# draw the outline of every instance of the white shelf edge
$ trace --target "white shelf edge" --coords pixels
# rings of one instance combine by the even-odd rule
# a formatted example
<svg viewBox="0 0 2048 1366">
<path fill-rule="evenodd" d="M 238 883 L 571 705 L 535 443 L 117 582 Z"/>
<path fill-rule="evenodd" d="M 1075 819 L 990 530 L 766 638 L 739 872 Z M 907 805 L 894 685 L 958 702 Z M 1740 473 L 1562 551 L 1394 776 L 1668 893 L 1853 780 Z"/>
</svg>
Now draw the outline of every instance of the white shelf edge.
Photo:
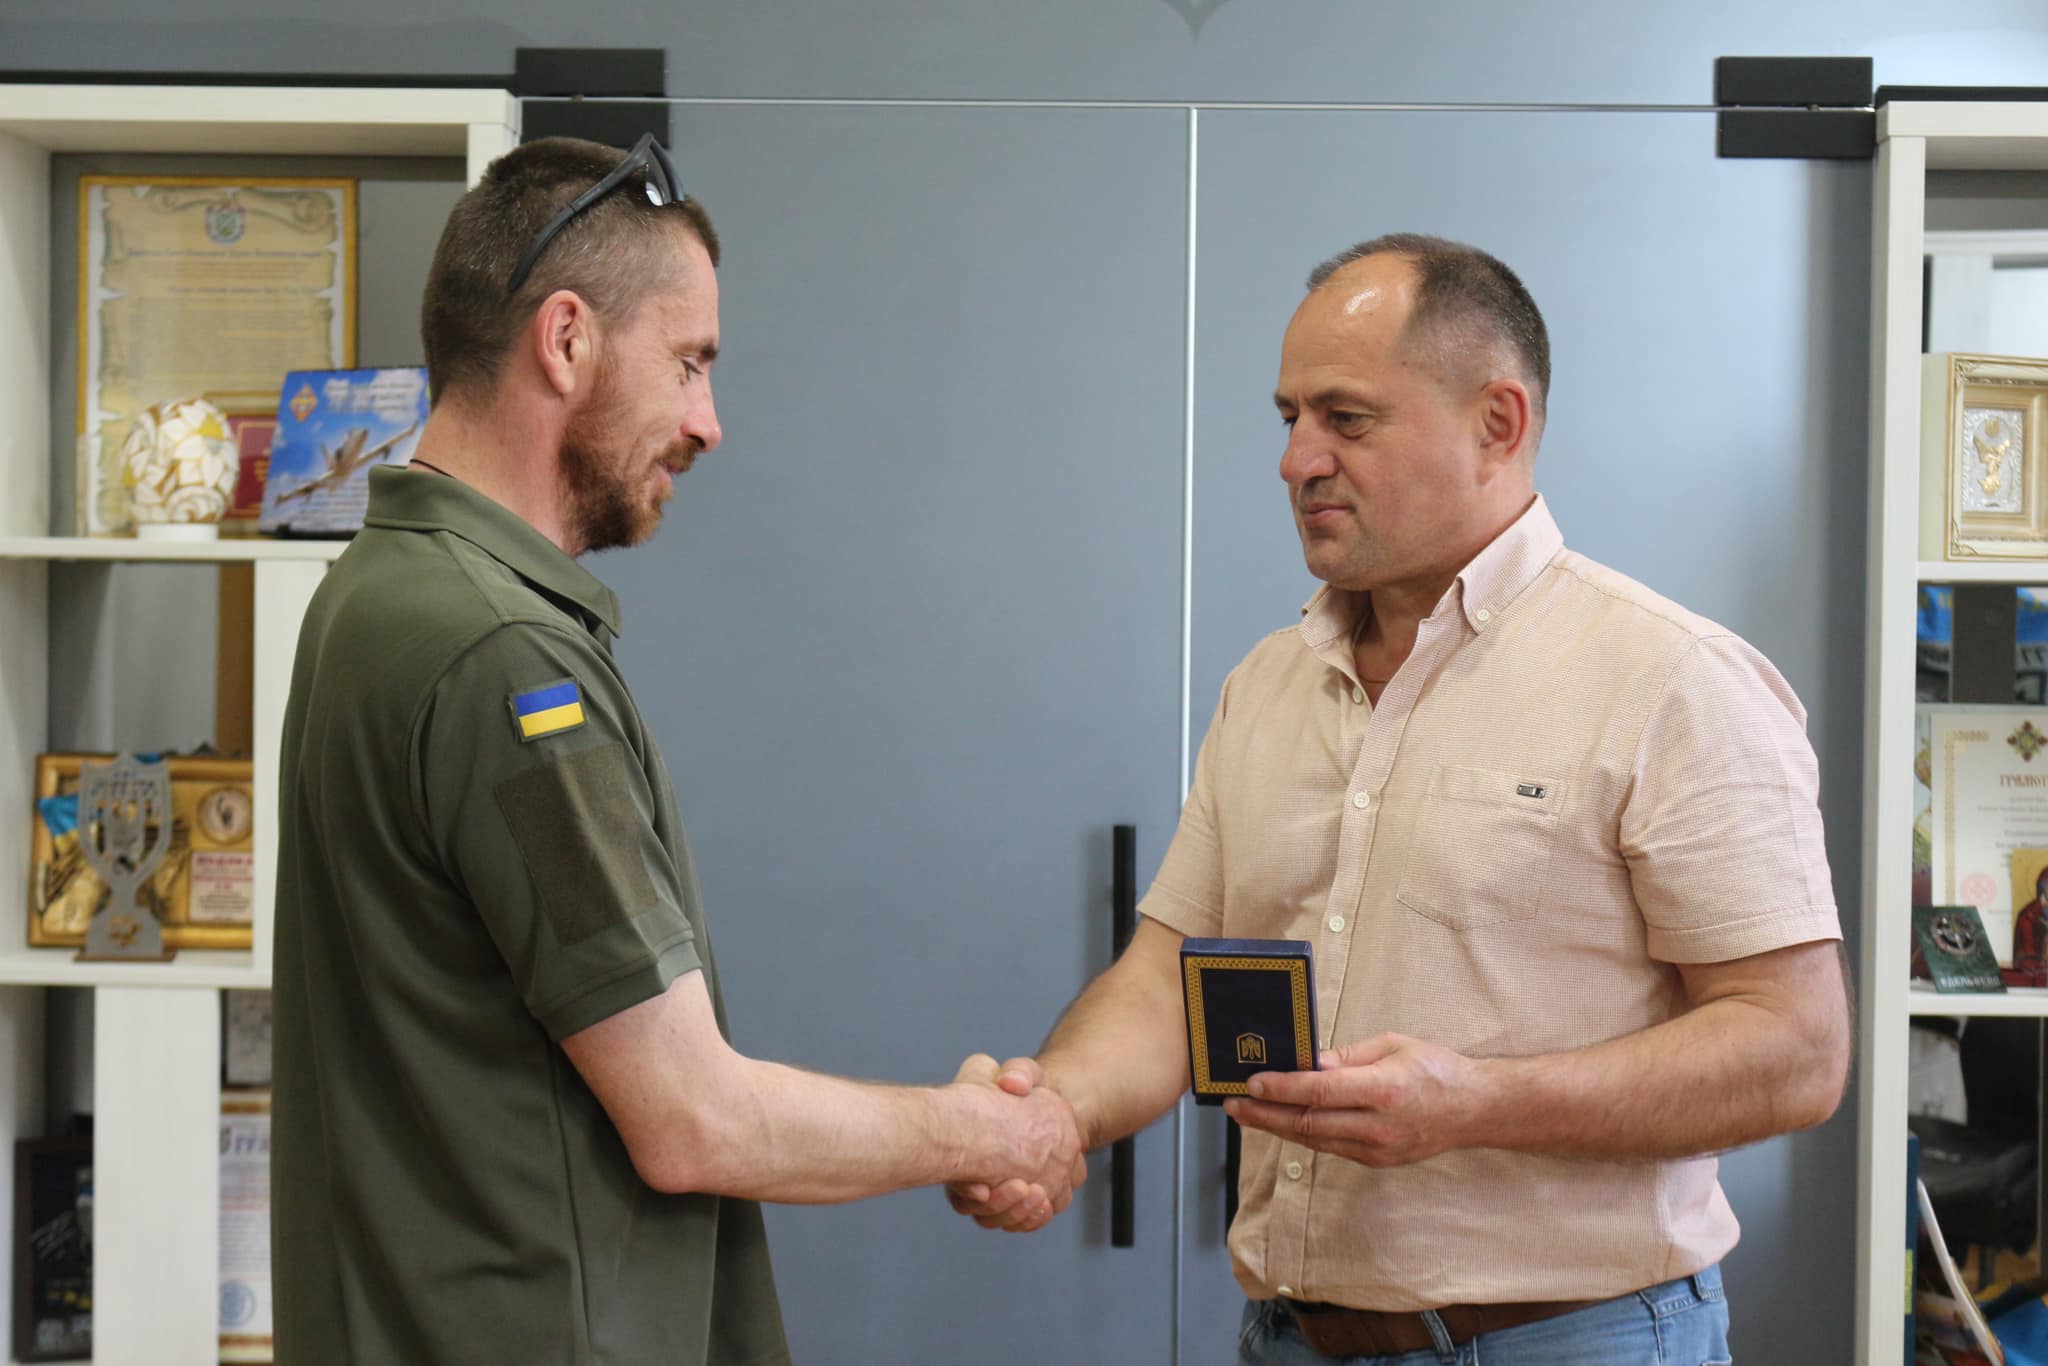
<svg viewBox="0 0 2048 1366">
<path fill-rule="evenodd" d="M 269 975 L 257 969 L 252 952 L 241 950 L 185 950 L 169 963 L 78 962 L 70 949 L 55 949 L 12 952 L 0 958 L 0 985 L 64 986 L 69 987 L 269 988 Z"/>
<path fill-rule="evenodd" d="M 330 562 L 338 557 L 350 542 L 339 540 L 283 540 L 229 537 L 203 542 L 156 541 L 127 537 L 12 537 L 0 537 L 0 559 L 39 559 L 49 561 L 104 561 L 237 563 L 272 560 Z"/>
<path fill-rule="evenodd" d="M 2010 988 L 2004 993 L 1964 993 L 1944 994 L 1916 983 L 1908 992 L 1910 1015 L 1917 1017 L 1997 1017 L 2048 1018 L 2048 988 Z"/>
<path fill-rule="evenodd" d="M 483 88 L 233 87 L 169 87 L 114 85 L 52 85 L 0 82 L 0 132 L 51 151 L 149 150 L 166 152 L 251 151 L 270 153 L 464 156 L 470 128 L 482 126 L 518 127 L 518 104 L 508 90 Z"/>
<path fill-rule="evenodd" d="M 1983 583 L 2035 587 L 2048 587 L 2048 561 L 1967 561 L 1961 562 L 1917 561 L 1916 575 L 1919 582 L 1932 584 Z"/>
<path fill-rule="evenodd" d="M 430 122 L 454 125 L 504 120 L 517 104 L 509 90 L 488 86 L 352 86 L 340 81 L 331 85 L 215 86 L 16 82 L 0 82 L 0 121 L 86 120 L 104 123 L 222 123 L 275 122 L 366 126 Z"/>
<path fill-rule="evenodd" d="M 2048 162 L 2048 102 L 1903 101 L 1890 103 L 1877 111 L 1879 141 L 1909 137 L 1926 139 L 1928 169 L 2038 169 Z"/>
</svg>

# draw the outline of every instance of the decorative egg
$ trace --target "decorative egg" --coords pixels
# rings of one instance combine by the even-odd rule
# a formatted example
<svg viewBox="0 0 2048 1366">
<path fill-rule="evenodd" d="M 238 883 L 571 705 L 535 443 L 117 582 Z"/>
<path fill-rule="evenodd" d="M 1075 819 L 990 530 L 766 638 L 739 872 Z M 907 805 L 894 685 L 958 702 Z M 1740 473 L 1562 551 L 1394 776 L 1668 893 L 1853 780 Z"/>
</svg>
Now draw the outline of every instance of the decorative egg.
<svg viewBox="0 0 2048 1366">
<path fill-rule="evenodd" d="M 122 452 L 123 481 L 138 536 L 205 537 L 214 535 L 233 498 L 240 457 L 225 417 L 217 407 L 202 398 L 181 398 L 158 403 L 142 411 L 131 428 Z"/>
</svg>

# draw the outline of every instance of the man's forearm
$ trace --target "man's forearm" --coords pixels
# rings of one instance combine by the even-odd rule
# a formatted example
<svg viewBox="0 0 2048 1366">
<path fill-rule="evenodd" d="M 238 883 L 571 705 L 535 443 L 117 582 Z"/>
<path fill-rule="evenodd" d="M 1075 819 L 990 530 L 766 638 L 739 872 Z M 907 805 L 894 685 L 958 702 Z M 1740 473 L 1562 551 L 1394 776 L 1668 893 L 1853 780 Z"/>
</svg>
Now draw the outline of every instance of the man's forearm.
<svg viewBox="0 0 2048 1366">
<path fill-rule="evenodd" d="M 1037 1058 L 1049 1081 L 1074 1107 L 1084 1146 L 1091 1149 L 1140 1130 L 1170 1108 L 1189 1085 L 1184 1006 L 1177 977 L 1180 936 L 1151 920 L 1142 920 L 1130 946 L 1116 964 L 1095 979 L 1057 1022 Z"/>
<path fill-rule="evenodd" d="M 1846 1081 L 1853 1033 L 1846 996 L 1846 967 L 1835 942 L 1817 941 L 1719 963 L 1678 966 L 1688 1007 L 1675 1019 L 1581 1049 L 1527 1058 L 1470 1058 L 1435 1043 L 1397 1034 L 1381 1034 L 1343 1044 L 1314 1072 L 1263 1073 L 1250 1079 L 1251 1097 L 1227 1101 L 1226 1110 L 1245 1124 L 1375 1168 L 1420 1162 L 1454 1149 L 1487 1148 L 1612 1161 L 1661 1160 L 1713 1152 L 1823 1122 L 1838 1106 Z"/>
<path fill-rule="evenodd" d="M 1489 1147 L 1606 1160 L 1668 1159 L 1721 1151 L 1822 1122 L 1839 1102 L 1846 1071 L 1846 1040 L 1826 1030 L 1788 1031 L 1784 1017 L 1749 1001 L 1730 999 L 1705 1004 L 1661 1025 L 1586 1048 L 1530 1058 L 1480 1060 L 1480 1101 L 1456 1146 Z"/>
<path fill-rule="evenodd" d="M 694 1113 L 676 1136 L 680 1183 L 687 1189 L 786 1203 L 827 1203 L 860 1199 L 923 1185 L 960 1180 L 1000 1180 L 1027 1170 L 1034 1135 L 1044 1132 L 1044 1116 L 1027 1112 L 1022 1102 L 981 1086 L 903 1087 L 854 1081 L 734 1055 L 726 1105 L 711 1113 Z"/>
<path fill-rule="evenodd" d="M 563 1048 L 610 1116 L 643 1180 L 660 1191 L 704 1192 L 801 1203 L 853 1200 L 929 1183 L 1025 1179 L 1053 1194 L 1064 1191 L 1078 1146 L 1068 1104 L 1054 1092 L 1015 1097 L 988 1086 L 899 1087 L 821 1075 L 740 1055 L 722 1038 L 701 974 L 690 972 L 661 994 L 563 1040 Z"/>
</svg>

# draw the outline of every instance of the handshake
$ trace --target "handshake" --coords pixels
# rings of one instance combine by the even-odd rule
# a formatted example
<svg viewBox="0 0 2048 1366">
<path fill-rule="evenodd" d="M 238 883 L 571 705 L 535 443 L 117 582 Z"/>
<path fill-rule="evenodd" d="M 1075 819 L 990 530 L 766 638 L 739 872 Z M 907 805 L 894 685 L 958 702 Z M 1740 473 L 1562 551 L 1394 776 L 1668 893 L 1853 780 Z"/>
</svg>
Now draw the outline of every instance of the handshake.
<svg viewBox="0 0 2048 1366">
<path fill-rule="evenodd" d="M 1069 1207 L 1074 1193 L 1086 1180 L 1085 1144 L 1072 1106 L 1051 1086 L 1037 1062 L 1021 1057 L 1000 1065 L 987 1054 L 976 1054 L 962 1063 L 953 1086 L 973 1089 L 961 1097 L 1003 1129 L 1005 1156 L 977 1179 L 953 1181 L 946 1186 L 947 1197 L 954 1210 L 986 1228 L 1012 1232 L 1035 1232 Z"/>
</svg>

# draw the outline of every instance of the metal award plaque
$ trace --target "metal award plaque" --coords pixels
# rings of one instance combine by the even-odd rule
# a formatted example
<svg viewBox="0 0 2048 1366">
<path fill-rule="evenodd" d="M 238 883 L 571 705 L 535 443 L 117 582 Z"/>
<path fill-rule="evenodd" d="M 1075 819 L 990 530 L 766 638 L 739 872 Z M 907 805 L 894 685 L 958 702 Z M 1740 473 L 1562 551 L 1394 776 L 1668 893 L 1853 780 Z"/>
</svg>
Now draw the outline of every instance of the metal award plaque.
<svg viewBox="0 0 2048 1366">
<path fill-rule="evenodd" d="M 175 952 L 165 950 L 161 928 L 153 911 L 137 896 L 169 851 L 173 833 L 172 789 L 168 762 L 145 763 L 126 753 L 111 763 L 84 763 L 79 772 L 78 834 L 83 858 L 109 889 L 108 901 L 90 919 L 78 960 L 169 961 Z"/>
</svg>

